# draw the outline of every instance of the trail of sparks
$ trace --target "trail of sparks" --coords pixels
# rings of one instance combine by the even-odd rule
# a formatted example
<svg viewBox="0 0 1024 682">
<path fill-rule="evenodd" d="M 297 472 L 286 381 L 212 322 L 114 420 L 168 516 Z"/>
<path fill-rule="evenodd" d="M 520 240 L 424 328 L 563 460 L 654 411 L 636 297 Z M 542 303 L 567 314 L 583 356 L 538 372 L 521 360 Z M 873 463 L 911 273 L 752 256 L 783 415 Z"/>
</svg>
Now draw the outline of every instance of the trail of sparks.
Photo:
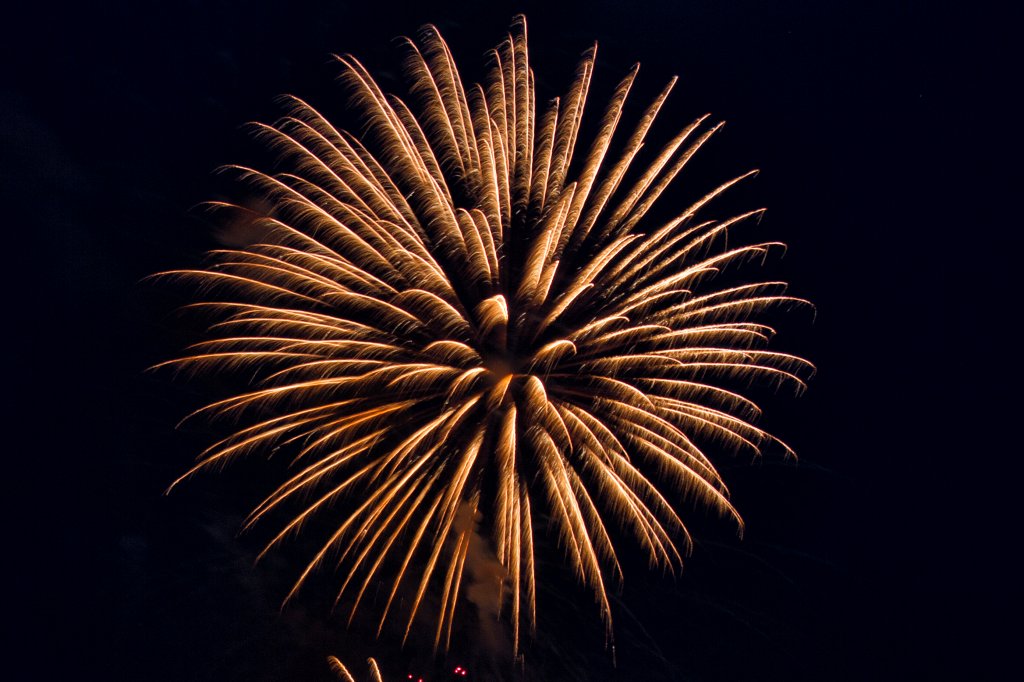
<svg viewBox="0 0 1024 682">
<path fill-rule="evenodd" d="M 329 669 L 343 682 L 357 682 L 345 665 L 336 656 L 329 656 L 327 659 Z M 367 662 L 371 682 L 383 682 L 382 674 L 375 659 L 369 658 Z"/>
<path fill-rule="evenodd" d="M 713 288 L 714 275 L 782 248 L 775 242 L 726 247 L 728 230 L 761 214 L 758 210 L 725 220 L 694 220 L 710 201 L 750 174 L 722 184 L 665 222 L 648 216 L 655 202 L 717 129 L 700 117 L 668 142 L 645 168 L 634 163 L 675 81 L 668 84 L 630 130 L 619 127 L 637 67 L 614 90 L 588 148 L 579 141 L 597 46 L 585 52 L 566 95 L 538 109 L 523 17 L 490 55 L 490 73 L 484 84 L 464 86 L 448 47 L 432 26 L 405 45 L 413 106 L 384 93 L 354 57 L 338 57 L 342 78 L 365 122 L 365 140 L 337 128 L 306 102 L 288 97 L 288 115 L 272 126 L 255 125 L 257 135 L 280 155 L 280 173 L 236 167 L 237 176 L 274 206 L 270 215 L 246 213 L 267 235 L 261 244 L 214 252 L 210 267 L 163 274 L 192 282 L 208 301 L 191 306 L 212 315 L 211 336 L 165 366 L 196 372 L 248 371 L 254 390 L 213 403 L 193 416 L 236 421 L 246 426 L 209 448 L 184 478 L 250 453 L 289 447 L 295 452 L 295 472 L 252 511 L 248 526 L 280 508 L 299 509 L 267 546 L 268 550 L 343 498 L 353 505 L 296 579 L 289 600 L 318 569 L 333 562 L 344 576 L 338 597 L 353 596 L 352 618 L 374 580 L 391 584 L 380 620 L 403 607 L 406 637 L 432 584 L 442 588 L 435 641 L 448 644 L 472 534 L 487 536 L 506 575 L 499 597 L 511 623 L 515 650 L 536 621 L 535 541 L 544 524 L 553 529 L 577 578 L 592 590 L 610 636 L 612 624 L 607 590 L 622 580 L 611 527 L 634 538 L 654 566 L 674 571 L 690 547 L 690 536 L 675 507 L 680 499 L 693 500 L 742 523 L 704 446 L 757 453 L 774 438 L 750 423 L 760 411 L 735 385 L 759 382 L 801 389 L 813 366 L 799 357 L 764 349 L 774 330 L 758 320 L 771 308 L 806 304 L 777 281 Z M 395 595 L 404 584 L 416 597 L 400 604 Z M 217 210 L 248 211 L 219 202 Z"/>
</svg>

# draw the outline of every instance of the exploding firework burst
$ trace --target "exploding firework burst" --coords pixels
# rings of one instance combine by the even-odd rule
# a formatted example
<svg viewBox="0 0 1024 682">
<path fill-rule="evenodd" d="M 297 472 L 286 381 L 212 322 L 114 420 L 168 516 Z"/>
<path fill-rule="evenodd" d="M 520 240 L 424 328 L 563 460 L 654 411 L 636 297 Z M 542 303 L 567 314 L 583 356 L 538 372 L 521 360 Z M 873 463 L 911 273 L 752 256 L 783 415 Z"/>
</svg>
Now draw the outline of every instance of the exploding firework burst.
<svg viewBox="0 0 1024 682">
<path fill-rule="evenodd" d="M 234 166 L 241 180 L 261 197 L 261 210 L 225 204 L 214 206 L 247 215 L 260 243 L 216 253 L 206 269 L 164 273 L 196 284 L 204 300 L 189 307 L 210 313 L 212 337 L 165 365 L 207 373 L 244 369 L 252 389 L 206 406 L 195 415 L 234 422 L 237 430 L 204 452 L 188 476 L 253 452 L 281 449 L 294 453 L 293 471 L 249 516 L 247 527 L 279 510 L 292 510 L 264 553 L 312 519 L 338 515 L 286 598 L 287 602 L 320 567 L 335 563 L 354 615 L 372 583 L 387 585 L 376 599 L 381 625 L 401 610 L 406 637 L 428 593 L 438 600 L 434 645 L 447 646 L 456 609 L 466 590 L 467 555 L 489 551 L 500 568 L 495 606 L 507 614 L 517 651 L 522 627 L 534 628 L 536 608 L 535 546 L 544 527 L 552 529 L 577 579 L 591 590 L 610 634 L 611 614 L 607 590 L 622 580 L 615 538 L 632 537 L 654 567 L 678 568 L 691 542 L 678 507 L 684 499 L 741 521 L 706 450 L 759 450 L 775 439 L 752 424 L 760 411 L 741 388 L 754 382 L 801 387 L 812 367 L 799 357 L 765 349 L 773 331 L 764 318 L 770 309 L 802 304 L 777 281 L 716 285 L 718 273 L 761 257 L 781 244 L 727 245 L 729 230 L 762 214 L 756 210 L 722 220 L 698 218 L 707 204 L 750 174 L 728 181 L 666 219 L 653 219 L 652 206 L 716 130 L 703 116 L 684 128 L 642 165 L 637 160 L 674 79 L 625 131 L 619 122 L 638 67 L 626 74 L 594 122 L 595 135 L 585 145 L 580 136 L 597 48 L 585 52 L 565 96 L 540 107 L 528 58 L 525 21 L 517 17 L 507 38 L 492 53 L 486 82 L 465 87 L 446 44 L 432 26 L 407 42 L 410 103 L 385 93 L 357 60 L 340 56 L 341 77 L 364 124 L 360 136 L 338 129 L 308 103 L 288 97 L 286 118 L 256 131 L 280 158 L 277 174 Z"/>
</svg>

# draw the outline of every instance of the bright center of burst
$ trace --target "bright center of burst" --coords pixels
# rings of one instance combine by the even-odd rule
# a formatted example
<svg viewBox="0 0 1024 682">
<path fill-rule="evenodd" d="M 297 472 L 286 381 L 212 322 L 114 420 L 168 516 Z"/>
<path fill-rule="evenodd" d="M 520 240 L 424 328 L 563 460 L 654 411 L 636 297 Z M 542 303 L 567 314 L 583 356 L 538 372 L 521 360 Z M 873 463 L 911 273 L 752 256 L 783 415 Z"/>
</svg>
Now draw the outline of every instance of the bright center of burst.
<svg viewBox="0 0 1024 682">
<path fill-rule="evenodd" d="M 496 383 L 507 377 L 516 373 L 516 368 L 515 364 L 510 358 L 497 354 L 487 354 L 484 358 L 484 366 L 490 374 L 490 378 L 493 383 Z"/>
</svg>

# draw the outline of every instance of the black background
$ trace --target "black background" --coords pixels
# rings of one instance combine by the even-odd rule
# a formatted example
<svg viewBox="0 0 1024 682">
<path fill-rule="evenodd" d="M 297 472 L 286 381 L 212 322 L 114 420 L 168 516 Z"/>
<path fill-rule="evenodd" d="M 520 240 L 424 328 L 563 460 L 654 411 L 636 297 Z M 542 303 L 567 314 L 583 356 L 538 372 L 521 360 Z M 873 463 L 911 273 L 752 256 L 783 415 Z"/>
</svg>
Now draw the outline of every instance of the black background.
<svg viewBox="0 0 1024 682">
<path fill-rule="evenodd" d="M 430 21 L 442 30 L 467 78 L 479 77 L 483 51 L 498 42 L 514 12 L 526 12 L 538 85 L 552 96 L 568 82 L 576 56 L 596 38 L 600 45 L 595 91 L 607 93 L 634 60 L 642 63 L 639 94 L 650 98 L 673 73 L 682 77 L 663 125 L 673 128 L 707 111 L 730 122 L 699 166 L 710 184 L 755 166 L 763 172 L 733 206 L 768 205 L 762 234 L 789 243 L 789 254 L 772 268 L 817 305 L 817 317 L 793 315 L 778 346 L 810 357 L 820 369 L 805 397 L 770 399 L 767 427 L 795 447 L 801 461 L 727 462 L 722 469 L 748 525 L 744 541 L 711 524 L 678 581 L 632 572 L 618 612 L 618 666 L 612 669 L 586 596 L 550 595 L 551 624 L 531 659 L 546 679 L 977 679 L 996 675 L 1020 638 L 1017 490 L 1020 444 L 1013 439 L 1014 305 L 998 298 L 1015 287 L 1007 261 L 1020 220 L 1002 210 L 1014 187 L 1010 103 L 1017 80 L 1005 75 L 1011 24 L 1005 16 L 950 4 L 895 2 L 480 3 L 208 2 L 39 4 L 9 14 L 0 107 L 8 249 L 6 308 L 12 425 L 8 427 L 8 565 L 19 616 L 9 618 L 32 679 L 219 680 L 328 679 L 323 657 L 334 653 L 350 664 L 374 654 L 393 674 L 429 668 L 415 642 L 402 654 L 346 628 L 314 597 L 277 612 L 296 558 L 286 552 L 253 567 L 258 538 L 234 538 L 239 522 L 260 491 L 258 467 L 199 478 L 167 498 L 161 493 L 209 439 L 201 430 L 173 431 L 176 420 L 203 399 L 198 389 L 142 370 L 173 355 L 190 336 L 172 312 L 180 299 L 139 280 L 156 271 L 193 264 L 215 241 L 193 206 L 219 192 L 214 167 L 246 158 L 254 145 L 239 124 L 276 117 L 275 95 L 292 92 L 330 110 L 344 108 L 328 54 L 351 52 L 386 80 L 398 64 L 392 40 Z M 475 661 L 471 642 L 454 650 Z"/>
</svg>

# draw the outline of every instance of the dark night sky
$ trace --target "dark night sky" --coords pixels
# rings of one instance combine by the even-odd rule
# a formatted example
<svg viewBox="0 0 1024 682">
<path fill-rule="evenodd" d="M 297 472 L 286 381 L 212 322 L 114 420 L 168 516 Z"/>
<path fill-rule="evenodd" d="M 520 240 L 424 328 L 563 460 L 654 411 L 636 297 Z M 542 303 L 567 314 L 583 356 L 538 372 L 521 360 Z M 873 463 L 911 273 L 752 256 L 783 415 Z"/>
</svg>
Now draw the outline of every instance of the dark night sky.
<svg viewBox="0 0 1024 682">
<path fill-rule="evenodd" d="M 600 44 L 596 87 L 610 88 L 634 61 L 642 62 L 640 94 L 650 98 L 672 73 L 682 76 L 670 112 L 680 123 L 708 110 L 730 122 L 700 166 L 712 182 L 755 166 L 763 173 L 731 206 L 768 205 L 763 235 L 789 243 L 789 254 L 773 269 L 818 306 L 817 317 L 791 316 L 778 348 L 801 353 L 820 366 L 810 391 L 798 400 L 770 398 L 766 426 L 796 447 L 801 462 L 729 463 L 722 469 L 749 527 L 743 541 L 711 523 L 676 583 L 632 572 L 618 614 L 619 668 L 610 668 L 587 599 L 555 594 L 551 626 L 563 638 L 538 645 L 534 658 L 553 679 L 568 679 L 555 661 L 594 680 L 963 679 L 994 671 L 1017 642 L 1020 593 L 1015 483 L 1021 479 L 1020 446 L 1000 433 L 1017 402 L 1001 396 L 1004 318 L 992 293 L 1010 285 L 999 255 L 1009 251 L 1014 222 L 1005 218 L 999 198 L 1011 194 L 1008 88 L 1018 80 L 1003 75 L 1008 18 L 943 3 L 697 1 L 486 4 L 210 1 L 40 4 L 10 22 L 0 94 L 2 181 L 15 220 L 7 224 L 14 323 L 15 422 L 9 429 L 9 566 L 24 576 L 13 589 L 27 614 L 11 624 L 27 636 L 35 679 L 246 680 L 327 679 L 324 657 L 332 653 L 353 664 L 371 654 L 400 668 L 419 663 L 415 645 L 399 658 L 327 616 L 327 605 L 313 597 L 277 612 L 296 555 L 284 552 L 253 568 L 259 538 L 233 538 L 266 475 L 253 467 L 201 478 L 167 498 L 160 494 L 208 439 L 201 429 L 174 432 L 175 421 L 202 399 L 197 388 L 142 372 L 190 339 L 172 312 L 179 298 L 139 281 L 155 271 L 192 264 L 215 241 L 191 207 L 221 190 L 213 168 L 245 158 L 254 146 L 239 125 L 276 116 L 274 97 L 287 91 L 340 110 L 329 53 L 353 52 L 378 75 L 398 64 L 391 40 L 429 21 L 439 26 L 467 75 L 478 75 L 479 56 L 499 39 L 515 11 L 528 14 L 533 65 L 549 95 L 567 83 L 576 56 L 596 38 Z"/>
</svg>

